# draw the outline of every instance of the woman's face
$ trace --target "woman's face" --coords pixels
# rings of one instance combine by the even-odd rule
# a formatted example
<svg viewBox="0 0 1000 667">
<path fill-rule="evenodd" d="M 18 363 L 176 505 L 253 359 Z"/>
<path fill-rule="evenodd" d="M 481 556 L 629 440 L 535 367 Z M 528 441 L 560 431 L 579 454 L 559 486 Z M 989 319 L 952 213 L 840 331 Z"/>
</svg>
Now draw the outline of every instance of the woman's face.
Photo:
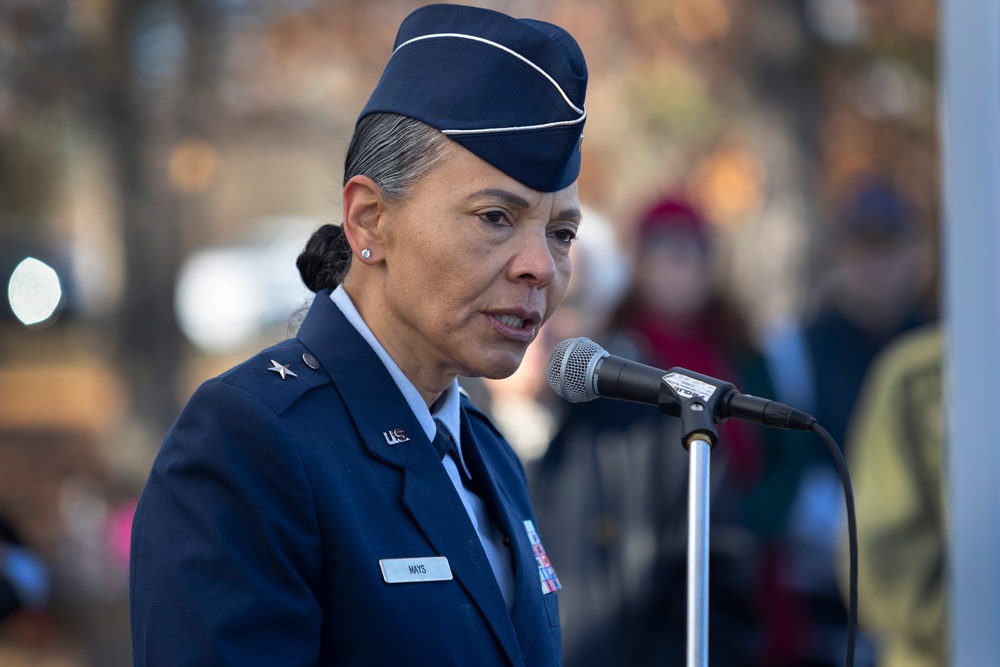
<svg viewBox="0 0 1000 667">
<path fill-rule="evenodd" d="M 714 288 L 710 263 L 705 249 L 691 233 L 678 230 L 670 233 L 657 235 L 645 241 L 639 251 L 636 269 L 638 298 L 642 308 L 660 317 L 684 321 L 701 313 L 710 300 Z"/>
<path fill-rule="evenodd" d="M 441 391 L 455 375 L 501 378 L 513 374 L 542 323 L 550 317 L 564 297 L 571 271 L 569 249 L 581 219 L 576 183 L 556 193 L 540 193 L 527 187 L 455 144 L 442 164 L 417 182 L 404 201 L 389 205 L 379 222 L 384 263 L 378 292 L 383 303 L 369 314 L 371 327 L 392 357 L 420 390 Z"/>
</svg>

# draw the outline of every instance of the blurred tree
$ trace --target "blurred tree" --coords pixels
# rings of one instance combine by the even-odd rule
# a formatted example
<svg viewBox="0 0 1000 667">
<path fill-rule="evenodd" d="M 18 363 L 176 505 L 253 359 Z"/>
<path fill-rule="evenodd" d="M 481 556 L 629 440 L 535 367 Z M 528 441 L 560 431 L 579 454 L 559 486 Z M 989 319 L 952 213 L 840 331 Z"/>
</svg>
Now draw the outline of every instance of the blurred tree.
<svg viewBox="0 0 1000 667">
<path fill-rule="evenodd" d="M 174 314 L 174 287 L 179 263 L 192 243 L 192 231 L 206 226 L 205 209 L 199 190 L 184 179 L 184 173 L 199 169 L 196 158 L 176 168 L 171 181 L 170 158 L 180 143 L 195 137 L 209 145 L 217 130 L 220 110 L 217 100 L 225 17 L 218 8 L 223 5 L 204 0 L 165 1 L 161 0 L 118 0 L 108 5 L 110 29 L 104 42 L 96 45 L 94 58 L 102 66 L 100 84 L 94 95 L 95 120 L 105 132 L 117 179 L 125 264 L 125 285 L 117 317 L 117 359 L 131 389 L 132 413 L 157 442 L 176 415 L 178 407 L 177 385 L 185 344 Z"/>
<path fill-rule="evenodd" d="M 124 290 L 110 331 L 116 363 L 129 388 L 132 414 L 154 445 L 175 416 L 179 405 L 177 387 L 185 343 L 176 322 L 173 305 L 174 282 L 180 260 L 207 226 L 204 190 L 213 173 L 213 141 L 223 120 L 218 99 L 227 23 L 234 5 L 210 0 L 123 0 L 68 2 L 45 0 L 33 3 L 0 3 L 0 202 L 4 236 L 44 235 L 55 212 L 68 130 L 76 123 L 99 135 L 112 168 L 124 257 Z"/>
<path fill-rule="evenodd" d="M 49 1 L 30 5 L 26 3 L 0 3 L 0 213 L 3 223 L 1 229 L 7 238 L 23 238 L 33 236 L 49 211 L 59 179 L 60 145 L 56 139 L 59 129 L 57 100 L 64 77 L 59 75 L 59 66 L 66 63 L 68 36 L 57 3 Z"/>
</svg>

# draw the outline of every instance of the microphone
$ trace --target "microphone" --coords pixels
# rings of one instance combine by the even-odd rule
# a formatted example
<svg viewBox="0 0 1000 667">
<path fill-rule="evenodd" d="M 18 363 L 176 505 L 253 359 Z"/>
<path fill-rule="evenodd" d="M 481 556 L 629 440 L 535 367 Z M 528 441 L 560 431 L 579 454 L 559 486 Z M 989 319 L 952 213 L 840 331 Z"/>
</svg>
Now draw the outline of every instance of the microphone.
<svg viewBox="0 0 1000 667">
<path fill-rule="evenodd" d="M 735 418 L 789 430 L 811 430 L 816 421 L 812 416 L 781 403 L 741 393 L 730 383 L 677 367 L 665 371 L 612 355 L 588 338 L 581 337 L 563 340 L 554 348 L 547 365 L 547 378 L 554 391 L 570 403 L 586 402 L 601 397 L 657 405 L 666 415 L 679 416 L 684 405 L 692 400 L 715 406 L 713 419 L 717 424 Z"/>
</svg>

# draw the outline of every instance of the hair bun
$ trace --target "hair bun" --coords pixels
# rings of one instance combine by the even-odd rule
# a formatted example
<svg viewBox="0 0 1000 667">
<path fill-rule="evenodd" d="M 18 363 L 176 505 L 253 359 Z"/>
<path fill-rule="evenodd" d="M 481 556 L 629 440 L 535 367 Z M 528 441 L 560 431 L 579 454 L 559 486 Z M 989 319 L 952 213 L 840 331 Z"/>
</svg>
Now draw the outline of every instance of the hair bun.
<svg viewBox="0 0 1000 667">
<path fill-rule="evenodd" d="M 325 224 L 315 231 L 296 260 L 296 264 L 303 282 L 314 293 L 326 288 L 333 289 L 340 283 L 350 256 L 350 248 L 342 227 L 337 225 Z"/>
</svg>

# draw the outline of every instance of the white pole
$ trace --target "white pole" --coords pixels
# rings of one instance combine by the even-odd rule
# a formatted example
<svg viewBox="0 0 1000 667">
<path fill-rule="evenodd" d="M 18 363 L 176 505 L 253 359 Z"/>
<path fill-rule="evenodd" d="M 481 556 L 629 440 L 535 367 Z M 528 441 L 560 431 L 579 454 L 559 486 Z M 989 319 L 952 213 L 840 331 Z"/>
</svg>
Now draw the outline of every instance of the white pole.
<svg viewBox="0 0 1000 667">
<path fill-rule="evenodd" d="M 949 414 L 946 462 L 950 514 L 948 576 L 949 629 L 951 636 L 951 664 L 957 667 L 1000 665 L 1000 388 L 1000 132 L 1000 4 L 995 0 L 942 0 L 940 52 L 944 214 L 943 241 L 945 317 Z"/>
<path fill-rule="evenodd" d="M 708 667 L 708 624 L 709 610 L 708 603 L 709 575 L 710 463 L 711 443 L 702 436 L 694 436 L 688 442 L 689 460 L 688 554 L 687 595 L 687 667 Z"/>
</svg>

